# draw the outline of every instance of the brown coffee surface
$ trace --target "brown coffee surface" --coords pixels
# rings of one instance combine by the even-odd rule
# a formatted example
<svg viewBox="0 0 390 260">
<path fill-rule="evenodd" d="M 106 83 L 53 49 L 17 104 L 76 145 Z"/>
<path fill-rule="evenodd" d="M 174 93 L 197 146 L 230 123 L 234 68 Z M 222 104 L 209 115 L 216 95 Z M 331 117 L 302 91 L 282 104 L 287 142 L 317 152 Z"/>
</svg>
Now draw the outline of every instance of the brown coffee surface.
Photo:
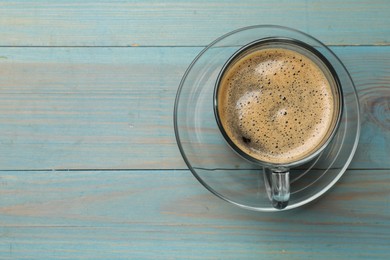
<svg viewBox="0 0 390 260">
<path fill-rule="evenodd" d="M 253 51 L 241 57 L 227 68 L 220 82 L 217 99 L 218 103 L 218 111 L 221 123 L 230 140 L 245 153 L 254 158 L 264 162 L 281 164 L 293 162 L 302 159 L 317 149 L 326 141 L 335 125 L 337 114 L 337 104 L 330 83 L 319 66 L 306 56 L 292 50 L 281 48 L 267 48 Z"/>
</svg>

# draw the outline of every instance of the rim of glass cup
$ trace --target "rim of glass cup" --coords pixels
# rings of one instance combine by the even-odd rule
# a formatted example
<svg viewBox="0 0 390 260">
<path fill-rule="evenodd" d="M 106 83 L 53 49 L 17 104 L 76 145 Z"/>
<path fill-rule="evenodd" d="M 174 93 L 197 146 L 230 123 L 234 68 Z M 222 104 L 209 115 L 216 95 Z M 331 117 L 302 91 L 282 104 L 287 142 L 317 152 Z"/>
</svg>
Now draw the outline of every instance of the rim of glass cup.
<svg viewBox="0 0 390 260">
<path fill-rule="evenodd" d="M 190 171 L 197 180 L 210 192 L 221 199 L 232 204 L 245 209 L 262 212 L 280 212 L 300 207 L 313 201 L 325 194 L 342 176 L 352 160 L 357 148 L 361 130 L 360 121 L 360 107 L 359 100 L 357 96 L 356 88 L 350 75 L 344 64 L 342 62 L 336 54 L 320 41 L 310 35 L 298 30 L 284 26 L 274 25 L 266 25 L 254 25 L 240 28 L 227 33 L 219 37 L 206 46 L 194 59 L 187 68 L 181 80 L 176 94 L 173 113 L 174 125 L 175 139 L 182 157 Z M 218 192 L 211 187 L 199 176 L 187 157 L 181 144 L 177 121 L 177 111 L 181 92 L 185 81 L 193 66 L 205 52 L 214 46 L 215 44 L 228 37 L 239 32 L 252 29 L 259 29 L 261 28 L 276 29 L 294 32 L 315 41 L 327 50 L 340 65 L 346 74 L 352 85 L 357 104 L 357 115 L 356 119 L 357 123 L 356 135 L 352 149 L 350 154 L 344 165 L 340 170 L 340 171 L 334 179 L 318 192 L 308 198 L 294 204 L 289 205 L 285 208 L 281 210 L 272 207 L 266 208 L 257 207 L 245 205 L 228 198 Z"/>
<path fill-rule="evenodd" d="M 327 147 L 332 140 L 339 127 L 344 107 L 342 87 L 338 76 L 335 70 L 329 61 L 316 49 L 308 44 L 296 39 L 283 37 L 270 37 L 262 39 L 256 40 L 247 44 L 236 51 L 226 62 L 223 66 L 218 76 L 215 84 L 213 101 L 214 113 L 219 129 L 229 146 L 236 152 L 245 159 L 251 162 L 272 168 L 280 169 L 296 167 L 314 159 L 316 157 Z M 309 52 L 320 60 L 328 71 L 335 82 L 335 86 L 338 96 L 339 108 L 335 124 L 325 142 L 318 147 L 313 151 L 299 160 L 287 163 L 271 163 L 259 160 L 247 154 L 238 147 L 228 136 L 220 120 L 218 109 L 218 96 L 219 84 L 227 69 L 238 56 L 246 51 L 261 45 L 273 44 L 274 43 L 289 44 L 303 49 Z M 323 44 L 321 47 L 325 47 Z"/>
</svg>

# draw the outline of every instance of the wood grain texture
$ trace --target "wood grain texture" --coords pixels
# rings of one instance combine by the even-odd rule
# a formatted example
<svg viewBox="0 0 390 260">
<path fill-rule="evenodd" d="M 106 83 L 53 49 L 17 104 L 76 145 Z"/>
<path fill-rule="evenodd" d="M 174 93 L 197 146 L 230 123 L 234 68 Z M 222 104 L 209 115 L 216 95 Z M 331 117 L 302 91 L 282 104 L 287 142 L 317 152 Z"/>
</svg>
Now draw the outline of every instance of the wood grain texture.
<svg viewBox="0 0 390 260">
<path fill-rule="evenodd" d="M 203 0 L 191 1 L 117 1 L 87 0 L 83 1 L 13 0 L 9 0 L 0 2 L 0 46 L 129 46 L 133 45 L 150 46 L 203 46 L 209 43 L 219 36 L 228 32 L 245 26 L 259 24 L 273 24 L 293 27 L 315 36 L 327 44 L 340 45 L 389 45 L 390 19 L 389 13 L 390 3 L 386 0 L 369 1 L 365 0 L 351 1 L 326 0 L 316 1 L 274 1 L 270 0 L 262 1 L 253 0 L 245 1 L 207 1 Z"/>
<path fill-rule="evenodd" d="M 384 259 L 388 256 L 390 240 L 390 170 L 366 171 L 362 170 L 348 171 L 341 180 L 325 197 L 301 209 L 271 214 L 242 210 L 215 197 L 198 183 L 188 170 L 166 171 L 71 171 L 1 172 L 0 183 L 0 257 L 20 259 L 27 258 L 98 258 L 199 259 L 278 259 L 285 257 L 292 259 L 368 259 Z"/>
<path fill-rule="evenodd" d="M 292 259 L 387 259 L 390 254 L 390 34 L 390 1 L 383 0 L 311 1 L 303 0 L 191 1 L 87 0 L 83 1 L 5 0 L 0 2 L 0 259 Z M 299 209 L 273 214 L 247 211 L 219 200 L 199 184 L 187 169 L 177 148 L 173 130 L 173 105 L 177 88 L 186 68 L 203 47 L 219 36 L 235 29 L 256 24 L 274 24 L 292 27 L 303 31 L 330 45 L 345 64 L 357 86 L 362 111 L 362 127 L 360 144 L 350 168 L 332 190 L 319 200 Z"/>
<path fill-rule="evenodd" d="M 0 169 L 9 170 L 32 169 L 186 169 L 176 144 L 173 128 L 173 108 L 175 95 L 182 76 L 186 68 L 202 48 L 191 47 L 173 48 L 140 48 L 0 48 L 0 73 Z M 351 168 L 374 169 L 390 168 L 388 157 L 390 153 L 390 121 L 389 114 L 390 78 L 390 47 L 332 47 L 337 55 L 343 60 L 356 84 L 361 103 L 362 115 L 362 133 L 359 147 Z"/>
</svg>

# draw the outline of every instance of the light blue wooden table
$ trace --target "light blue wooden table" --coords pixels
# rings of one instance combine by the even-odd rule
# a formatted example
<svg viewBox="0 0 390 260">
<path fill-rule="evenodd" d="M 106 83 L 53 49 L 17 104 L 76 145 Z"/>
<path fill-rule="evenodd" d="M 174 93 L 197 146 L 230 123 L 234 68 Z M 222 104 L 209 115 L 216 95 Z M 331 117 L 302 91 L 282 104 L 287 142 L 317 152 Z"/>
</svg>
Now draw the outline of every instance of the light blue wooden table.
<svg viewBox="0 0 390 260">
<path fill-rule="evenodd" d="M 0 3 L 0 258 L 31 259 L 75 258 L 108 259 L 332 259 L 390 259 L 390 1 L 367 1 L 113 1 L 87 0 L 81 1 L 13 0 Z M 245 211 L 215 197 L 199 184 L 185 165 L 175 142 L 172 116 L 175 94 L 184 71 L 203 47 L 220 35 L 238 28 L 255 24 L 277 24 L 296 28 L 312 35 L 329 45 L 345 64 L 356 84 L 362 110 L 362 135 L 357 153 L 346 174 L 325 197 L 300 209 L 274 214 Z"/>
</svg>

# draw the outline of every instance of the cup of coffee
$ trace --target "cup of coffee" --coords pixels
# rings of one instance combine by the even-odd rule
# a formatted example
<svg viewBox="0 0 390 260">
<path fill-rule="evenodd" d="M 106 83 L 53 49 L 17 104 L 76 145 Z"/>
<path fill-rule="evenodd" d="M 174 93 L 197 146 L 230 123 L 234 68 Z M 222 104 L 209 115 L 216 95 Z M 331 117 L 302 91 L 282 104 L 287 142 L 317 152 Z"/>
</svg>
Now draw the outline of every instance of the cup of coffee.
<svg viewBox="0 0 390 260">
<path fill-rule="evenodd" d="M 274 208 L 283 209 L 288 205 L 290 194 L 290 184 L 289 175 L 290 169 L 297 167 L 317 157 L 327 146 L 331 141 L 337 130 L 343 110 L 343 94 L 339 79 L 330 62 L 318 51 L 308 44 L 293 38 L 270 37 L 251 42 L 241 48 L 230 57 L 222 68 L 217 78 L 214 90 L 214 112 L 218 127 L 229 146 L 238 154 L 246 160 L 264 167 L 267 192 Z"/>
<path fill-rule="evenodd" d="M 245 209 L 264 212 L 272 212 L 297 208 L 314 201 L 331 189 L 344 174 L 352 160 L 357 148 L 360 134 L 360 112 L 358 96 L 352 79 L 343 63 L 331 49 L 321 42 L 308 34 L 289 28 L 273 25 L 254 25 L 232 31 L 216 39 L 204 48 L 194 59 L 188 67 L 183 76 L 176 95 L 173 116 L 175 135 L 179 150 L 191 173 L 211 193 L 227 202 Z"/>
</svg>

